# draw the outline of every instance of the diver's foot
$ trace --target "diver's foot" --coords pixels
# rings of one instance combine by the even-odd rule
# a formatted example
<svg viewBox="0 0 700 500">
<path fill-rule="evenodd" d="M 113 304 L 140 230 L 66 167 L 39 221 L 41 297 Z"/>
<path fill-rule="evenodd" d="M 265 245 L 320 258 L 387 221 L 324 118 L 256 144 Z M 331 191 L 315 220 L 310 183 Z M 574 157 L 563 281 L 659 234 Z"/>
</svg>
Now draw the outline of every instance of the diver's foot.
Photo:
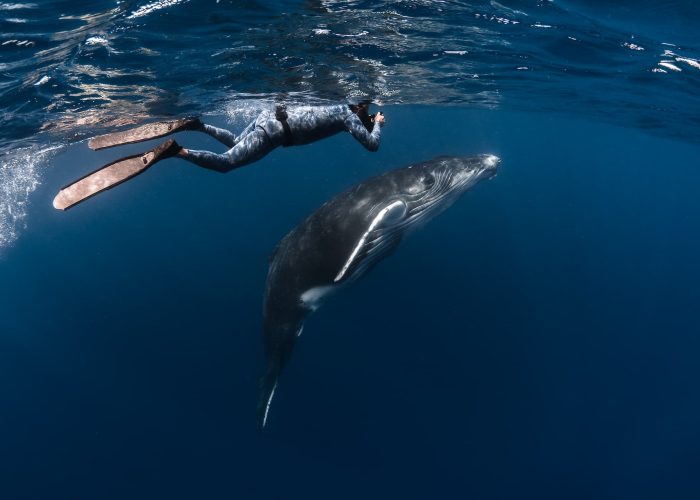
<svg viewBox="0 0 700 500">
<path fill-rule="evenodd" d="M 201 131 L 204 129 L 204 125 L 198 117 L 189 117 L 183 119 L 179 121 L 179 125 L 177 129 L 179 131 Z"/>
<path fill-rule="evenodd" d="M 177 156 L 183 148 L 173 139 L 170 139 L 165 142 L 152 150 L 153 156 L 153 162 L 172 157 Z"/>
</svg>

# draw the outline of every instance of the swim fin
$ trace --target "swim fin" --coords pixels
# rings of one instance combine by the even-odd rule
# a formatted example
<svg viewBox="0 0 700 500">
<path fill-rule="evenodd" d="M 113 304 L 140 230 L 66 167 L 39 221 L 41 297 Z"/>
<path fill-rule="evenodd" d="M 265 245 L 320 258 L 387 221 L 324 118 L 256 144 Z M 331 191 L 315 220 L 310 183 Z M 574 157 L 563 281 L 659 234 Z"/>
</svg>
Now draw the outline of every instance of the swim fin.
<svg viewBox="0 0 700 500">
<path fill-rule="evenodd" d="M 98 150 L 115 146 L 140 142 L 162 137 L 176 132 L 190 130 L 201 130 L 203 126 L 202 122 L 197 118 L 184 118 L 182 119 L 150 123 L 127 130 L 112 133 L 95 137 L 89 140 L 88 145 L 92 150 Z"/>
<path fill-rule="evenodd" d="M 114 161 L 87 175 L 60 190 L 53 201 L 53 205 L 56 209 L 65 210 L 103 191 L 111 188 L 141 173 L 159 161 L 177 155 L 181 148 L 174 140 L 170 139 L 161 145 L 145 153 L 127 157 Z"/>
</svg>

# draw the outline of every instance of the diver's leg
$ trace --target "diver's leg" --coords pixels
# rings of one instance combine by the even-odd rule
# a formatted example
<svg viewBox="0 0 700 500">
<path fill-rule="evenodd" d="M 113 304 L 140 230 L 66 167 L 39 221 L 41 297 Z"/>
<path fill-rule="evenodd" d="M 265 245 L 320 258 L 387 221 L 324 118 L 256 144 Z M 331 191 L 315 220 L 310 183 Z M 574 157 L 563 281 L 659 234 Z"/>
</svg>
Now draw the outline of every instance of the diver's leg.
<svg viewBox="0 0 700 500">
<path fill-rule="evenodd" d="M 234 147 L 242 138 L 253 130 L 255 126 L 255 122 L 251 122 L 238 137 L 228 130 L 202 123 L 202 128 L 199 130 L 209 135 L 230 148 Z"/>
<path fill-rule="evenodd" d="M 233 147 L 225 153 L 219 154 L 207 151 L 189 150 L 182 148 L 178 154 L 179 157 L 202 167 L 220 172 L 227 172 L 234 169 L 248 164 L 258 160 L 266 155 L 276 147 L 270 140 L 267 135 L 261 128 L 257 128 L 240 137 L 240 141 Z"/>
</svg>

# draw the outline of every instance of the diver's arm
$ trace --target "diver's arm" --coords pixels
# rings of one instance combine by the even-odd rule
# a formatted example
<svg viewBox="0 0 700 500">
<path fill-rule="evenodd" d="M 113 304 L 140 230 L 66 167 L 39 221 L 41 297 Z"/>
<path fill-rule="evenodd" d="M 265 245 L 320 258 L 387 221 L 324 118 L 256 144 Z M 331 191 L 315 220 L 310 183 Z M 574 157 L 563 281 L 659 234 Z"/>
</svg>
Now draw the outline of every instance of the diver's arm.
<svg viewBox="0 0 700 500">
<path fill-rule="evenodd" d="M 359 141 L 364 147 L 370 151 L 377 151 L 380 143 L 381 126 L 376 121 L 370 134 L 358 116 L 352 113 L 345 121 L 345 126 L 355 139 Z"/>
</svg>

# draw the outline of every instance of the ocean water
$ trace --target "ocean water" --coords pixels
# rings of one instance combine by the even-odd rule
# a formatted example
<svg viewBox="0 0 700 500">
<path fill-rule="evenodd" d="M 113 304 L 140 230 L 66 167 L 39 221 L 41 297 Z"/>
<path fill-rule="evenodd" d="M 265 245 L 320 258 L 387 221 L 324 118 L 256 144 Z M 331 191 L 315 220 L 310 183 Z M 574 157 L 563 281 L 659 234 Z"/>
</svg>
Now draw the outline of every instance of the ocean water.
<svg viewBox="0 0 700 500">
<path fill-rule="evenodd" d="M 700 362 L 700 321 L 697 310 L 700 269 L 700 140 L 700 48 L 696 33 L 700 9 L 694 2 L 563 1 L 395 2 L 169 0 L 130 2 L 0 2 L 0 499 L 280 498 L 691 499 L 700 498 Z M 279 239 L 332 195 L 373 175 L 441 154 L 494 153 L 503 159 L 498 177 L 475 187 L 448 211 L 409 238 L 385 261 L 310 317 L 276 393 L 266 430 L 255 430 L 258 380 L 264 369 L 261 310 L 269 255 Z M 142 175 L 63 213 L 50 204 L 61 186 L 118 157 L 143 151 L 153 143 L 90 152 L 85 139 L 115 128 L 173 116 L 200 114 L 209 123 L 239 130 L 272 101 L 325 102 L 370 97 L 387 116 L 379 152 L 368 153 L 346 133 L 303 147 L 279 149 L 252 165 L 222 176 L 178 160 L 163 161 Z M 186 148 L 223 150 L 208 137 L 186 131 L 176 137 Z"/>
</svg>

